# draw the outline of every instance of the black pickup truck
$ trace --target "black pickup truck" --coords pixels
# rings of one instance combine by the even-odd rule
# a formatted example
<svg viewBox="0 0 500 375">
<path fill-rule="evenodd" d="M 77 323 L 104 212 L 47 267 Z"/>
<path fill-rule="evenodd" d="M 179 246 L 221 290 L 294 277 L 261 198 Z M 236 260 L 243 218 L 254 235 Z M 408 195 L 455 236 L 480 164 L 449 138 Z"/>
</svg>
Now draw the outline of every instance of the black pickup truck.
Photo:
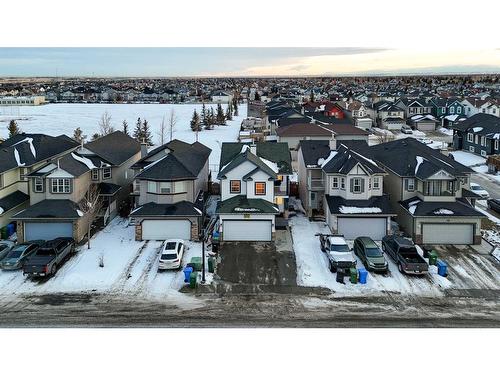
<svg viewBox="0 0 500 375">
<path fill-rule="evenodd" d="M 54 275 L 57 271 L 57 269 L 62 262 L 74 252 L 74 242 L 72 238 L 57 238 L 47 242 L 33 253 L 23 266 L 23 274 L 28 276 L 37 277 L 44 277 Z"/>
<path fill-rule="evenodd" d="M 403 237 L 392 235 L 387 235 L 382 240 L 382 250 L 392 258 L 397 265 L 400 272 L 406 274 L 422 275 L 428 273 L 428 264 L 418 252 L 413 242 Z"/>
</svg>

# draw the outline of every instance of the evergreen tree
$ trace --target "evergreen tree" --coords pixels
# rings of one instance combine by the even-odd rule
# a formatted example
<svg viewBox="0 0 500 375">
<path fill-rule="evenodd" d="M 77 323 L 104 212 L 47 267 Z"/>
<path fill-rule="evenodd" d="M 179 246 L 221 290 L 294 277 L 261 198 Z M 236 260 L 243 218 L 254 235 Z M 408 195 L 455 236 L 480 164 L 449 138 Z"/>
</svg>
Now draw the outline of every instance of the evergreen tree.
<svg viewBox="0 0 500 375">
<path fill-rule="evenodd" d="M 9 123 L 8 128 L 9 134 L 9 138 L 13 137 L 21 132 L 21 131 L 15 120 L 11 120 Z"/>
<path fill-rule="evenodd" d="M 255 101 L 260 101 L 260 96 L 258 92 L 256 90 L 254 98 Z"/>
<path fill-rule="evenodd" d="M 224 125 L 226 124 L 226 120 L 224 112 L 220 103 L 217 105 L 216 124 L 219 125 Z"/>
<path fill-rule="evenodd" d="M 205 129 L 209 130 L 213 129 L 213 125 L 215 124 L 215 117 L 213 107 L 211 107 L 210 110 L 207 111 L 207 116 L 206 120 Z"/>
<path fill-rule="evenodd" d="M 77 127 L 74 131 L 72 139 L 73 138 L 76 142 L 81 143 L 85 140 L 86 136 L 83 135 L 83 132 L 80 127 Z"/>
<path fill-rule="evenodd" d="M 232 119 L 232 114 L 233 110 L 232 107 L 232 103 L 230 102 L 227 107 L 225 116 L 226 120 L 231 121 Z"/>
<path fill-rule="evenodd" d="M 192 131 L 197 132 L 201 130 L 200 119 L 199 115 L 198 114 L 195 109 L 193 113 L 193 114 L 192 118 L 190 122 L 190 126 Z"/>
<path fill-rule="evenodd" d="M 130 135 L 129 132 L 128 124 L 126 120 L 123 120 L 122 125 L 122 132 L 125 134 L 129 136 Z"/>
<path fill-rule="evenodd" d="M 91 139 L 92 141 L 96 140 L 100 138 L 100 134 L 96 133 L 94 133 Z"/>
<path fill-rule="evenodd" d="M 142 128 L 142 137 L 145 143 L 146 143 L 150 146 L 154 145 L 153 141 L 152 143 L 152 139 L 151 130 L 148 122 L 146 119 L 143 121 Z"/>
<path fill-rule="evenodd" d="M 313 103 L 314 103 L 315 98 L 314 97 L 314 93 L 313 89 L 311 89 L 310 98 L 310 102 Z"/>
<path fill-rule="evenodd" d="M 142 130 L 142 122 L 140 118 L 140 116 L 137 120 L 134 131 L 133 136 L 136 140 L 142 143 L 142 137 L 143 139 Z"/>
<path fill-rule="evenodd" d="M 200 124 L 205 127 L 207 124 L 207 111 L 205 107 L 205 106 L 204 102 L 202 106 L 201 115 Z"/>
</svg>

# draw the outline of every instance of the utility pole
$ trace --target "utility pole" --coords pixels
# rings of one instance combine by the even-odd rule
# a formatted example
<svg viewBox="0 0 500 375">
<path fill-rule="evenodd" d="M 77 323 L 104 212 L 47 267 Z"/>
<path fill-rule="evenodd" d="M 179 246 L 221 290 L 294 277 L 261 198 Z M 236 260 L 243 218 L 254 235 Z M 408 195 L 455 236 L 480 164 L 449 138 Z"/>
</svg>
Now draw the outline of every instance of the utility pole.
<svg viewBox="0 0 500 375">
<path fill-rule="evenodd" d="M 205 249 L 206 233 L 206 229 L 204 228 L 205 214 L 205 199 L 203 199 L 202 214 L 202 279 L 200 283 L 205 284 L 206 280 L 205 261 Z"/>
</svg>

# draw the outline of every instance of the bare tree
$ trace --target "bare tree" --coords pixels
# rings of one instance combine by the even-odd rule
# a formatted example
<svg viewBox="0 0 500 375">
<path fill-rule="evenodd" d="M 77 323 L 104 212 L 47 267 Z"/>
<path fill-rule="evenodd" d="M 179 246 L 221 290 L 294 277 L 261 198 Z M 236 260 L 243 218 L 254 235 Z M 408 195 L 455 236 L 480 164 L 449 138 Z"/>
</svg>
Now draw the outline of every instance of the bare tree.
<svg viewBox="0 0 500 375">
<path fill-rule="evenodd" d="M 159 143 L 160 145 L 164 145 L 165 144 L 166 136 L 166 130 L 165 117 L 163 117 L 158 131 L 157 133 L 159 137 Z"/>
<path fill-rule="evenodd" d="M 175 113 L 174 109 L 171 109 L 168 119 L 168 126 L 167 124 L 169 135 L 169 141 L 172 141 L 173 139 L 173 134 L 174 134 L 178 119 L 177 115 Z"/>
<path fill-rule="evenodd" d="M 98 184 L 91 184 L 83 199 L 79 202 L 79 214 L 87 218 L 87 229 L 88 245 L 88 249 L 90 249 L 91 228 L 92 224 L 98 215 L 102 207 L 102 200 L 99 193 Z"/>
<path fill-rule="evenodd" d="M 99 128 L 99 132 L 101 136 L 104 136 L 114 132 L 114 128 L 111 124 L 111 116 L 106 110 L 101 117 L 98 124 Z"/>
</svg>

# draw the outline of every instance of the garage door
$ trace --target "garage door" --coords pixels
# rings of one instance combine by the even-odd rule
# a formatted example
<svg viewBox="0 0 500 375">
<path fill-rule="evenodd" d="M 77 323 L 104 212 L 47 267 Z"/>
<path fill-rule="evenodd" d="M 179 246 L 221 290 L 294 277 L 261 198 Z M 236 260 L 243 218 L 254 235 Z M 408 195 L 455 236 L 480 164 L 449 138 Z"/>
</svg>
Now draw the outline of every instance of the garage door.
<svg viewBox="0 0 500 375">
<path fill-rule="evenodd" d="M 144 220 L 142 223 L 142 236 L 143 240 L 155 240 L 178 239 L 191 240 L 191 222 L 188 220 Z"/>
<path fill-rule="evenodd" d="M 229 221 L 225 220 L 223 223 L 223 241 L 271 241 L 272 235 L 272 222 L 269 220 L 256 221 L 254 220 L 250 221 L 240 220 Z"/>
<path fill-rule="evenodd" d="M 387 218 L 348 218 L 340 217 L 338 220 L 338 230 L 339 234 L 343 234 L 346 239 L 354 239 L 361 236 L 367 236 L 375 240 L 380 240 L 386 235 L 387 223 Z"/>
<path fill-rule="evenodd" d="M 71 222 L 55 222 L 51 223 L 25 223 L 25 227 L 24 231 L 25 237 L 25 241 L 38 240 L 51 240 L 58 237 L 73 237 L 73 227 Z"/>
<path fill-rule="evenodd" d="M 463 244 L 473 244 L 473 224 L 448 224 L 422 224 L 423 238 L 423 243 L 432 244 L 454 244 L 458 245 Z"/>
<path fill-rule="evenodd" d="M 435 128 L 435 124 L 433 123 L 428 123 L 422 122 L 417 125 L 418 130 L 427 131 L 433 131 Z"/>
</svg>

